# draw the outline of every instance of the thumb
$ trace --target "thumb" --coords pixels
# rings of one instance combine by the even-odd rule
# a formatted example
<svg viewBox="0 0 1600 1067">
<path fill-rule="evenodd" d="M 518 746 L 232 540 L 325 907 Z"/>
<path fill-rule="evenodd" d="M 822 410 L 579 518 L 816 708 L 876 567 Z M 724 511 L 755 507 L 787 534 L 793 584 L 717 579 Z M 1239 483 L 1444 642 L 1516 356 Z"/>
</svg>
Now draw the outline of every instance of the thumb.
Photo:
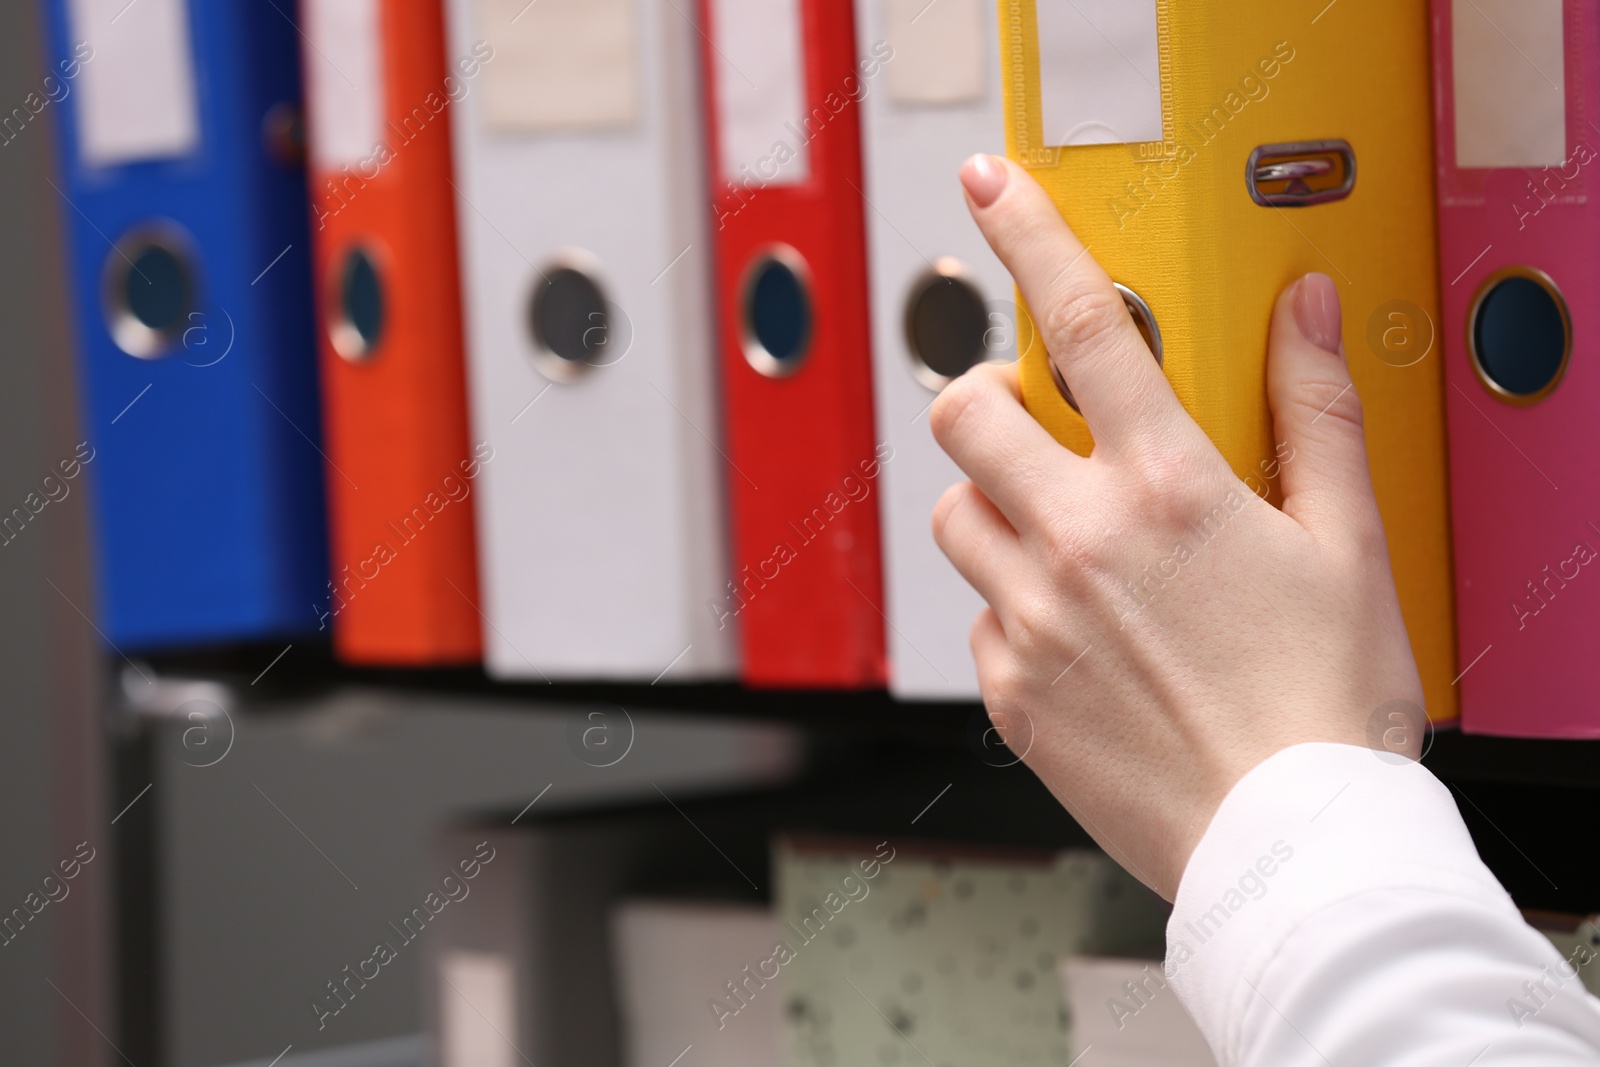
<svg viewBox="0 0 1600 1067">
<path fill-rule="evenodd" d="M 1342 312 L 1337 287 L 1329 275 L 1312 272 L 1289 286 L 1277 300 L 1270 332 L 1267 374 L 1268 398 L 1275 425 L 1284 498 L 1283 511 L 1309 530 L 1319 541 L 1346 540 L 1380 531 L 1368 466 L 1362 408 L 1351 379 L 1341 339 Z"/>
</svg>

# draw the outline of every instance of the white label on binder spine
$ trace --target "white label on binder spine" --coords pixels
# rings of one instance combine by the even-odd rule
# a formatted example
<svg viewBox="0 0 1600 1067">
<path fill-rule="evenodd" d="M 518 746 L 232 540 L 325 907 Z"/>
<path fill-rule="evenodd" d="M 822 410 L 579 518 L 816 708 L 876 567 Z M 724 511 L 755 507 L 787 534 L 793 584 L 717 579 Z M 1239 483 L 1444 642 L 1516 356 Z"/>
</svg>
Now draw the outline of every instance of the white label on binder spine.
<svg viewBox="0 0 1600 1067">
<path fill-rule="evenodd" d="M 993 14 L 981 0 L 881 0 L 886 6 L 887 42 L 893 50 L 893 60 L 887 66 L 890 98 L 898 103 L 914 105 L 944 105 L 982 100 L 986 94 L 987 56 L 986 45 L 989 39 L 983 22 Z"/>
<path fill-rule="evenodd" d="M 521 1055 L 512 1043 L 518 1034 L 513 969 L 507 958 L 492 952 L 448 951 L 440 958 L 440 1067 L 516 1067 Z"/>
<path fill-rule="evenodd" d="M 804 55 L 805 41 L 799 0 L 713 0 L 713 34 L 720 173 L 723 181 L 759 185 L 798 185 L 809 177 L 809 142 L 833 116 L 825 107 L 807 115 Z M 838 93 L 850 93 L 850 86 L 839 86 Z"/>
<path fill-rule="evenodd" d="M 1047 146 L 1073 146 L 1163 141 L 1164 136 L 1157 0 L 1037 0 L 1036 9 L 1039 48 L 1040 102 L 1044 142 Z"/>
<path fill-rule="evenodd" d="M 640 107 L 636 0 L 477 0 L 478 34 L 493 50 L 493 61 L 484 65 L 484 111 L 489 128 L 506 133 L 538 133 L 626 128 L 638 123 Z"/>
<path fill-rule="evenodd" d="M 80 156 L 87 165 L 100 166 L 189 155 L 197 148 L 200 136 L 193 56 L 186 0 L 71 0 L 68 10 L 74 44 L 85 43 L 94 51 L 82 64 L 80 77 L 81 99 L 78 115 Z"/>
<path fill-rule="evenodd" d="M 309 96 L 308 128 L 312 160 L 324 169 L 359 164 L 371 157 L 384 136 L 384 97 L 378 0 L 310 0 L 305 5 L 307 39 L 312 48 L 303 57 Z"/>
<path fill-rule="evenodd" d="M 1567 159 L 1563 0 L 1454 0 L 1452 7 L 1452 43 L 1457 167 L 1465 168 L 1507 168 L 1559 166 Z"/>
</svg>

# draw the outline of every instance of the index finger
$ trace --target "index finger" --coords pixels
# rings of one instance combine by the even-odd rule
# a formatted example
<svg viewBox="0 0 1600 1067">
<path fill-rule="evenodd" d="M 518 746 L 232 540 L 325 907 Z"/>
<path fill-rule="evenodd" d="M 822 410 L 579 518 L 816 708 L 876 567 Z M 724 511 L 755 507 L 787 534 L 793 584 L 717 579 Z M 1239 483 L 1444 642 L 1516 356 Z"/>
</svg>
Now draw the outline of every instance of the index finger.
<svg viewBox="0 0 1600 1067">
<path fill-rule="evenodd" d="M 1047 194 L 1023 168 L 999 157 L 979 155 L 967 160 L 960 172 L 973 216 L 999 258 L 1013 275 L 1036 320 L 1048 353 L 1098 440 L 1102 436 L 1120 452 L 1136 454 L 1170 441 L 1175 420 L 1190 421 L 1134 322 L 1117 287 L 1069 227 Z"/>
</svg>

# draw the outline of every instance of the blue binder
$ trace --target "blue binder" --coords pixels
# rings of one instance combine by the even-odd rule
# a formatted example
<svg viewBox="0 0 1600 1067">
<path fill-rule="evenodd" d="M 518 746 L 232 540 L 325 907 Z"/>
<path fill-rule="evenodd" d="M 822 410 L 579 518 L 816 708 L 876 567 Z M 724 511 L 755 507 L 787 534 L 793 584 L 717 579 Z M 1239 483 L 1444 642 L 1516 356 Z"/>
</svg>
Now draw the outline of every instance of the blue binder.
<svg viewBox="0 0 1600 1067">
<path fill-rule="evenodd" d="M 73 84 L 60 103 L 60 213 L 65 222 L 86 434 L 96 453 L 89 464 L 100 630 L 123 651 L 260 639 L 317 630 L 327 597 L 326 528 L 309 253 L 307 192 L 299 125 L 300 55 L 293 3 L 250 0 L 45 0 L 52 66 Z"/>
</svg>

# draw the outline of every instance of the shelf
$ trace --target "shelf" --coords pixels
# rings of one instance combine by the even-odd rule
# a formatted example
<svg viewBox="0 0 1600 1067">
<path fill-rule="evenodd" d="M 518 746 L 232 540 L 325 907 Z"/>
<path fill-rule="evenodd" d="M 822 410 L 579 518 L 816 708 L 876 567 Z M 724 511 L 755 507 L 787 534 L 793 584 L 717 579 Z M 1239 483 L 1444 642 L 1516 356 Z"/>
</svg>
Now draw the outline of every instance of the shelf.
<svg viewBox="0 0 1600 1067">
<path fill-rule="evenodd" d="M 490 679 L 480 668 L 414 670 L 353 668 L 335 662 L 325 642 L 303 641 L 285 645 L 237 646 L 207 651 L 151 657 L 148 662 L 162 675 L 214 680 L 247 697 L 270 697 L 273 703 L 346 686 L 401 689 L 471 700 L 512 713 L 551 707 L 612 704 L 633 712 L 670 711 L 791 722 L 823 735 L 909 741 L 918 745 L 974 745 L 987 725 L 981 702 L 904 702 L 883 691 L 759 690 L 735 683 L 683 684 L 664 680 L 656 684 L 503 682 Z M 1452 727 L 1437 730 L 1430 740 L 1425 763 L 1444 780 L 1505 782 L 1538 787 L 1600 788 L 1600 741 L 1538 740 L 1464 735 Z"/>
</svg>

